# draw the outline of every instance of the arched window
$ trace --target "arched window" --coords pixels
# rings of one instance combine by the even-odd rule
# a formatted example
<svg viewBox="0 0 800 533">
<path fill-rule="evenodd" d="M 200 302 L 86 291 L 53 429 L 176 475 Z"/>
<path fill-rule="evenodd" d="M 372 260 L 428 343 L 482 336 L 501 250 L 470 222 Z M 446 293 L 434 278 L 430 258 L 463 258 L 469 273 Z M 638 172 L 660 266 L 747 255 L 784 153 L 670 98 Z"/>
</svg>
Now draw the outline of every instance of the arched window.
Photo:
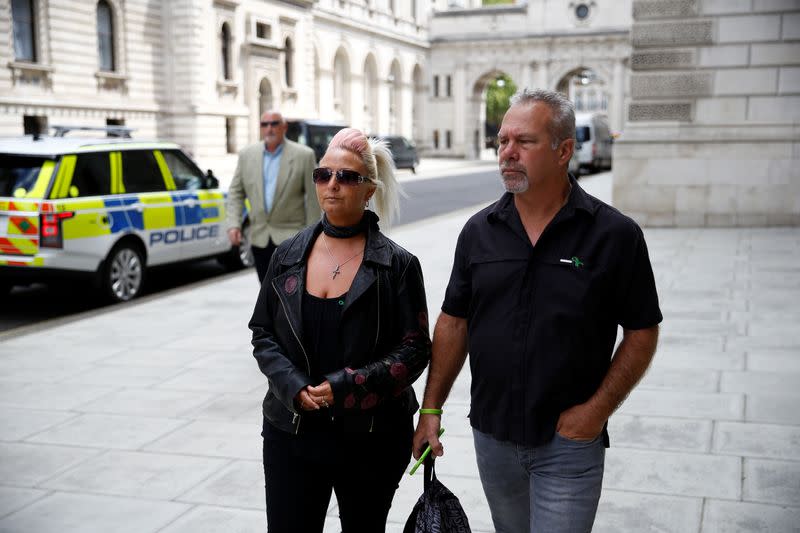
<svg viewBox="0 0 800 533">
<path fill-rule="evenodd" d="M 294 86 L 293 73 L 294 51 L 291 39 L 287 38 L 285 42 L 284 53 L 284 69 L 286 86 L 290 88 Z"/>
<path fill-rule="evenodd" d="M 21 61 L 26 61 L 35 62 L 37 59 L 36 55 L 35 36 L 35 22 L 33 4 L 33 0 L 12 0 L 13 38 L 15 59 Z"/>
<path fill-rule="evenodd" d="M 263 78 L 260 83 L 259 88 L 259 118 L 266 112 L 273 109 L 273 98 L 271 85 L 267 78 Z"/>
<path fill-rule="evenodd" d="M 350 64 L 346 52 L 341 47 L 336 54 L 334 61 L 334 109 L 339 113 L 341 120 L 350 121 L 351 87 Z"/>
<path fill-rule="evenodd" d="M 224 80 L 232 80 L 231 67 L 231 59 L 230 55 L 231 51 L 231 34 L 230 29 L 227 23 L 223 23 L 221 30 L 220 69 Z"/>
<path fill-rule="evenodd" d="M 100 0 L 97 5 L 97 27 L 98 43 L 99 67 L 101 71 L 107 71 L 111 72 L 115 71 L 114 29 L 112 8 L 106 0 Z"/>
</svg>

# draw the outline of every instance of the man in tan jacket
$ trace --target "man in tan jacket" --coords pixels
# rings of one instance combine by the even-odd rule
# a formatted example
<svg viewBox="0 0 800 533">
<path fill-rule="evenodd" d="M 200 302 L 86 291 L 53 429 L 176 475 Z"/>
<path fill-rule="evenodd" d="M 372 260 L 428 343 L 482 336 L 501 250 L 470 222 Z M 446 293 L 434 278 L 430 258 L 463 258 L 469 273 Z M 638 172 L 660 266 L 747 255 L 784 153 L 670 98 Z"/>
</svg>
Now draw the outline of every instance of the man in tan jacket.
<svg viewBox="0 0 800 533">
<path fill-rule="evenodd" d="M 306 226 L 319 221 L 320 211 L 312 178 L 316 163 L 314 152 L 309 148 L 284 138 L 288 126 L 278 111 L 267 111 L 260 119 L 260 132 L 264 141 L 249 146 L 240 151 L 237 165 L 229 191 L 226 205 L 228 236 L 233 246 L 243 245 L 242 221 L 244 200 L 249 200 L 248 222 L 249 226 L 249 240 L 259 280 L 263 280 L 272 254 L 277 246 Z"/>
</svg>

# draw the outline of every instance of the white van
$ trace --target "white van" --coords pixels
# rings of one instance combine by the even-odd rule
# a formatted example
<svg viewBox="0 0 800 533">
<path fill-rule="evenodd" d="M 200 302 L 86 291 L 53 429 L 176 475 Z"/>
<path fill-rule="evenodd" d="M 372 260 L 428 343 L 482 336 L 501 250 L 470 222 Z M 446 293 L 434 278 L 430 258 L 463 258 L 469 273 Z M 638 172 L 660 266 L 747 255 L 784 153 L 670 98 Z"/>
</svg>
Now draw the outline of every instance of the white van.
<svg viewBox="0 0 800 533">
<path fill-rule="evenodd" d="M 613 140 L 606 115 L 598 113 L 576 113 L 576 144 L 575 148 L 581 169 L 593 170 L 602 169 L 610 169 L 612 164 L 612 148 Z"/>
</svg>

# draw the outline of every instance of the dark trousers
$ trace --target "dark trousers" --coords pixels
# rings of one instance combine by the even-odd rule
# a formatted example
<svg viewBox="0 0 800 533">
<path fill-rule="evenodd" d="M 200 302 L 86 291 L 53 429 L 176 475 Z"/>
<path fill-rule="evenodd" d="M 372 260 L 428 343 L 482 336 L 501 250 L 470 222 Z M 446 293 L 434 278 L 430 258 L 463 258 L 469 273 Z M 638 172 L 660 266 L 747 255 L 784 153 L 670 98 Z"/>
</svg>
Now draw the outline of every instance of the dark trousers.
<svg viewBox="0 0 800 533">
<path fill-rule="evenodd" d="M 295 435 L 280 430 L 265 421 L 263 433 L 264 439 L 263 454 L 268 532 L 273 533 L 322 533 L 332 491 L 336 494 L 342 533 L 383 533 L 391 503 L 411 456 L 413 429 L 412 418 L 408 418 L 396 427 L 380 432 L 344 432 L 336 423 L 328 430 Z"/>
<path fill-rule="evenodd" d="M 259 283 L 263 282 L 263 280 L 267 273 L 270 260 L 277 246 L 270 239 L 267 246 L 264 248 L 253 246 L 251 248 L 257 272 Z"/>
</svg>

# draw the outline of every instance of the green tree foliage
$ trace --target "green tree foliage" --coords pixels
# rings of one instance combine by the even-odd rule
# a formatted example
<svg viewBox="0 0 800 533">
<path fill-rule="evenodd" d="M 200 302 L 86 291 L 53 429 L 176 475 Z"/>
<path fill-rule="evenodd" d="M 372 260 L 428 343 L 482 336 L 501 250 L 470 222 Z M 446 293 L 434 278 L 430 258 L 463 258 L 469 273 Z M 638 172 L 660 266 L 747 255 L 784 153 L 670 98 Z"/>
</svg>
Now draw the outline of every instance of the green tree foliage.
<svg viewBox="0 0 800 533">
<path fill-rule="evenodd" d="M 509 106 L 510 97 L 517 91 L 517 87 L 509 76 L 502 74 L 488 84 L 486 98 L 486 120 L 487 126 L 499 127 L 503 117 Z"/>
<path fill-rule="evenodd" d="M 498 5 L 504 5 L 502 4 L 513 5 L 515 2 L 515 0 L 483 0 L 482 4 L 483 6 Z"/>
</svg>

